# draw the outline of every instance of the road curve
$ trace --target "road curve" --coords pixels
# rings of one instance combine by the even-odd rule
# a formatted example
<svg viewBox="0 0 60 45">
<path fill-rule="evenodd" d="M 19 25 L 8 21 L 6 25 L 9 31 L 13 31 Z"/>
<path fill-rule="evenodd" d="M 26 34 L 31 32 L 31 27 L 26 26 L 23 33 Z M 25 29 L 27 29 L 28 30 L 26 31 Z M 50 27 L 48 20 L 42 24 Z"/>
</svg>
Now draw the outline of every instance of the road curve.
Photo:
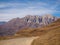
<svg viewBox="0 0 60 45">
<path fill-rule="evenodd" d="M 32 41 L 37 38 L 39 37 L 25 37 L 23 38 L 18 38 L 6 40 L 2 40 L 0 41 L 0 45 L 31 45 Z"/>
</svg>

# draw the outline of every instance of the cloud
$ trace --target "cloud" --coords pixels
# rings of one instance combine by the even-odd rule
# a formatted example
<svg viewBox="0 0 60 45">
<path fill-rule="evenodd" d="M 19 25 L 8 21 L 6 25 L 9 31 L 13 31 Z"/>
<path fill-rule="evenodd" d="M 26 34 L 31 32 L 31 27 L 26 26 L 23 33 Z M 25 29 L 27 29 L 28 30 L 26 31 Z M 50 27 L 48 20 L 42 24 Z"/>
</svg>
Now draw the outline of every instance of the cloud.
<svg viewBox="0 0 60 45">
<path fill-rule="evenodd" d="M 53 4 L 48 3 L 43 1 L 44 2 L 40 1 L 36 2 L 38 0 L 35 0 L 35 2 L 32 1 L 32 2 L 28 0 L 25 0 L 28 2 L 11 2 L 7 3 L 9 2 L 1 3 L 0 4 L 0 16 L 1 20 L 6 20 L 6 21 L 16 17 L 20 17 L 20 18 L 25 16 L 28 15 L 40 15 L 47 14 L 51 14 L 56 13 L 54 12 L 60 12 L 60 9 L 59 11 L 57 10 L 57 6 L 59 6 L 59 3 L 56 2 Z M 18 0 L 13 0 L 16 1 Z"/>
</svg>

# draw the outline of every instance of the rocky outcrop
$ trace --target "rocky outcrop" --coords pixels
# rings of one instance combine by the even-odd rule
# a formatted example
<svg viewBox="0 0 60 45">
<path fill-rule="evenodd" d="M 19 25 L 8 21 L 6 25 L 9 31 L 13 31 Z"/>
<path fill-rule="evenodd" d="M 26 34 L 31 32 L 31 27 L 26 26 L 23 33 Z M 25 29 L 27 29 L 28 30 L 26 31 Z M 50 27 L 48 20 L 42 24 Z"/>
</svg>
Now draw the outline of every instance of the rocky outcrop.
<svg viewBox="0 0 60 45">
<path fill-rule="evenodd" d="M 11 35 L 15 33 L 19 30 L 23 29 L 24 28 L 35 28 L 44 26 L 49 24 L 57 20 L 57 18 L 51 15 L 38 16 L 37 15 L 35 16 L 27 15 L 29 16 L 26 16 L 22 18 L 15 18 L 9 21 L 2 26 L 0 31 L 0 35 Z"/>
</svg>

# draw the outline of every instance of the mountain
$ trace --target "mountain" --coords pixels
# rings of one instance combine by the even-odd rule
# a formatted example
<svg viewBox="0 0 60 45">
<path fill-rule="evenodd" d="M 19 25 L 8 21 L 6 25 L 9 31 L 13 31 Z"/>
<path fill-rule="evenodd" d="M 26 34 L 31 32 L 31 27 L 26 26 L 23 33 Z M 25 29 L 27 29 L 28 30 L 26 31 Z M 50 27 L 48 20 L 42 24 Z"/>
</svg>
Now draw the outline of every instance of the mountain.
<svg viewBox="0 0 60 45">
<path fill-rule="evenodd" d="M 60 45 L 60 19 L 58 19 L 58 20 L 51 24 L 44 28 L 47 28 L 45 29 L 50 28 L 50 30 L 45 34 L 36 39 L 32 42 L 32 45 Z"/>
<path fill-rule="evenodd" d="M 32 42 L 32 45 L 41 45 L 43 43 L 43 45 L 45 44 L 46 41 L 46 44 L 49 43 L 48 45 L 50 44 L 50 42 L 53 43 L 55 45 L 56 43 L 60 43 L 60 41 L 57 40 L 60 40 L 60 19 L 57 19 L 57 20 L 51 23 L 49 25 L 40 28 L 39 26 L 38 28 L 25 28 L 21 30 L 18 30 L 14 35 L 11 35 L 11 36 L 4 36 L 4 37 L 0 37 L 0 40 L 4 40 L 4 39 L 12 39 L 12 38 L 18 38 L 18 37 L 30 37 L 33 36 L 34 37 L 34 36 L 39 36 L 40 37 Z M 57 42 L 55 42 L 55 40 L 54 39 L 56 39 Z M 6 32 L 7 34 L 9 34 Z M 40 43 L 42 41 L 42 43 Z M 51 41 L 52 40 L 52 41 Z M 50 42 L 49 41 L 50 41 Z M 54 43 L 53 42 L 54 42 Z"/>
<path fill-rule="evenodd" d="M 18 36 L 26 36 L 24 37 L 33 36 L 39 36 L 43 35 L 48 34 L 48 32 L 52 31 L 50 32 L 52 32 L 51 34 L 51 35 L 49 35 L 50 37 L 53 33 L 54 35 L 53 31 L 58 31 L 56 32 L 60 34 L 59 31 L 60 33 L 60 19 L 57 19 L 57 20 L 50 24 L 46 26 L 39 28 L 41 27 L 36 28 L 32 29 L 34 28 L 26 28 L 22 30 L 20 30 L 15 34 Z"/>
<path fill-rule="evenodd" d="M 26 16 L 22 18 L 15 18 L 9 21 L 2 26 L 0 28 L 0 36 L 11 35 L 15 34 L 16 32 L 25 28 L 36 28 L 45 26 L 52 23 L 53 22 L 57 20 L 57 18 L 51 15 L 38 16 L 37 15 L 35 16 L 27 15 L 29 16 Z"/>
<path fill-rule="evenodd" d="M 29 23 L 31 23 L 35 24 L 33 23 L 38 24 L 41 26 L 42 25 L 46 25 L 56 20 L 57 18 L 51 15 L 37 16 L 38 15 L 34 16 L 29 15 L 25 17 L 24 16 L 24 20 Z M 36 25 L 35 26 L 36 28 Z M 34 26 L 33 25 L 33 27 L 34 27 Z M 38 27 L 38 26 L 37 25 L 37 27 Z"/>
<path fill-rule="evenodd" d="M 0 20 L 0 25 L 2 25 L 6 23 L 7 22 L 1 21 Z"/>
</svg>

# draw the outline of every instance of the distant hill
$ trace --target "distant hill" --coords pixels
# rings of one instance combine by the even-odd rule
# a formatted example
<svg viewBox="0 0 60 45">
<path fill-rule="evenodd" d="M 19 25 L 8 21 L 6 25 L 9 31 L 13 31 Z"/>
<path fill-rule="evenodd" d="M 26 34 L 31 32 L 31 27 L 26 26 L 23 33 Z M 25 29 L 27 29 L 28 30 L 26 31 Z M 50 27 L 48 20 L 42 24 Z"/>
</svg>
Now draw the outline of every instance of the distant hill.
<svg viewBox="0 0 60 45">
<path fill-rule="evenodd" d="M 1 21 L 0 20 L 0 25 L 2 25 L 6 23 L 7 22 Z"/>
<path fill-rule="evenodd" d="M 17 31 L 27 28 L 36 28 L 45 26 L 52 23 L 53 22 L 57 20 L 57 17 L 50 15 L 38 16 L 37 15 L 35 16 L 27 15 L 29 16 L 26 16 L 22 18 L 15 18 L 9 21 L 2 26 L 0 28 L 1 28 L 0 31 L 0 36 L 11 35 L 15 34 Z"/>
</svg>

